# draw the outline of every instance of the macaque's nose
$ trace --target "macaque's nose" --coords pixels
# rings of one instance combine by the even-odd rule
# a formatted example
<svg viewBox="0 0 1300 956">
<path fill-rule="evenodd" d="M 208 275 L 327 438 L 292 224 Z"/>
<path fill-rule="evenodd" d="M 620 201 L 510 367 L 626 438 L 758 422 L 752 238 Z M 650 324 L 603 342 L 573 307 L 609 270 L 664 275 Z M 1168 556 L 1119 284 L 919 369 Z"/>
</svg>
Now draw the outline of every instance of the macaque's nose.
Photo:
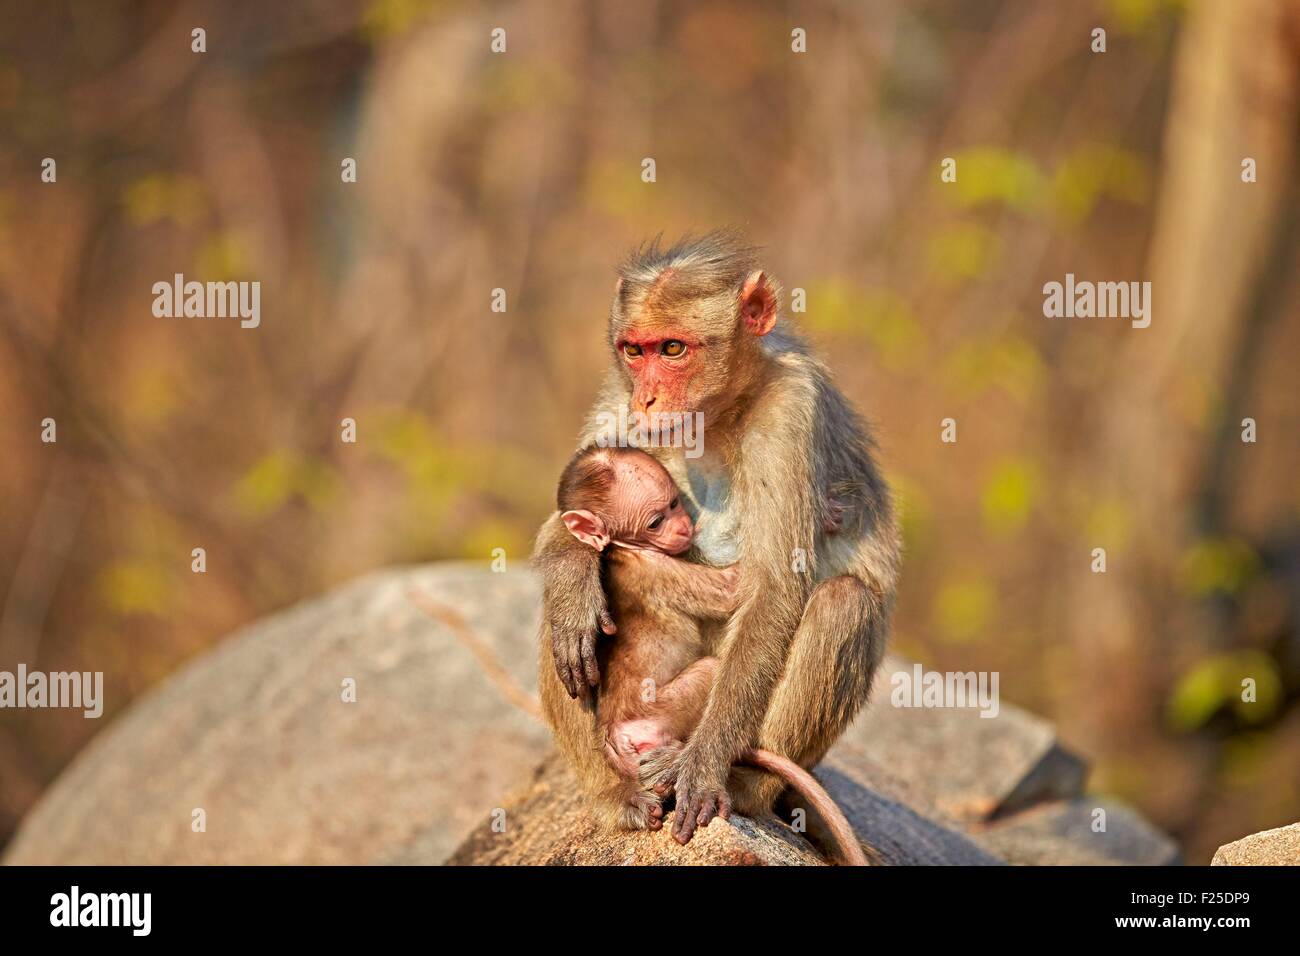
<svg viewBox="0 0 1300 956">
<path fill-rule="evenodd" d="M 644 400 L 644 410 L 649 411 L 650 407 L 656 402 L 656 398 L 653 394 Z"/>
</svg>

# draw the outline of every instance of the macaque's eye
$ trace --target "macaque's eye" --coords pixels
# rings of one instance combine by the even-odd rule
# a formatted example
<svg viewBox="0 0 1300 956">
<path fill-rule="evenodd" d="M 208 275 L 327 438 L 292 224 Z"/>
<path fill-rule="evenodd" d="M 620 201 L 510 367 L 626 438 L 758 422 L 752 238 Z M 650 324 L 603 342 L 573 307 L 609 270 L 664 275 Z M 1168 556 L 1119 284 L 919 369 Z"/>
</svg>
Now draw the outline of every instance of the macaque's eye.
<svg viewBox="0 0 1300 956">
<path fill-rule="evenodd" d="M 638 357 L 642 354 L 642 350 L 640 346 L 630 343 L 626 343 L 623 347 L 624 354 L 630 358 Z"/>
<path fill-rule="evenodd" d="M 661 351 L 664 356 L 671 357 L 679 357 L 686 351 L 686 347 L 684 343 L 678 340 L 668 340 L 661 346 Z"/>
<path fill-rule="evenodd" d="M 679 498 L 676 497 L 670 502 L 669 507 L 671 509 L 676 509 L 679 504 Z"/>
<path fill-rule="evenodd" d="M 648 523 L 648 529 L 652 531 L 656 530 L 662 523 L 664 519 L 663 514 L 658 514 Z"/>
</svg>

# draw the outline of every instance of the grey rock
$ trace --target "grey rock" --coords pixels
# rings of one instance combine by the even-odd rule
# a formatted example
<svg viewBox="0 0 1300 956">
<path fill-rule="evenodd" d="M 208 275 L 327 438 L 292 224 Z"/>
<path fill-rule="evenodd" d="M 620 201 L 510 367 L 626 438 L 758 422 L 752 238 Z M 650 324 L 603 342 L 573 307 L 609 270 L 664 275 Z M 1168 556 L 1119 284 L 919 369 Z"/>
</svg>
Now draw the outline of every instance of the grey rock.
<svg viewBox="0 0 1300 956">
<path fill-rule="evenodd" d="M 524 569 L 494 575 L 481 566 L 449 564 L 376 573 L 320 598 L 255 623 L 166 681 L 95 738 L 29 813 L 4 858 L 13 864 L 367 863 L 382 860 L 419 833 L 430 862 L 440 862 L 549 748 L 549 731 L 507 700 L 508 681 L 531 691 L 536 682 L 535 633 L 539 592 L 536 579 Z M 499 681 L 489 680 L 473 647 L 413 603 L 412 588 L 428 596 L 431 606 L 460 614 L 504 669 Z M 341 700 L 343 679 L 356 680 L 356 703 Z M 206 832 L 191 832 L 193 809 L 206 812 Z"/>
<path fill-rule="evenodd" d="M 972 838 L 981 846 L 1011 863 L 1025 865 L 1175 865 L 1182 861 L 1175 843 L 1140 817 L 1135 811 L 1113 800 L 1091 797 L 1080 797 L 1072 800 L 1046 803 L 973 831 Z M 1092 829 L 1097 809 L 1105 812 L 1105 831 L 1097 832 Z"/>
<path fill-rule="evenodd" d="M 713 825 L 684 850 L 660 834 L 597 835 L 578 801 L 557 799 L 573 790 L 567 770 L 550 757 L 549 731 L 534 717 L 540 584 L 524 567 L 496 575 L 484 565 L 447 564 L 383 571 L 253 624 L 174 675 L 103 729 L 42 797 L 12 841 L 3 862 L 28 864 L 377 863 L 506 862 L 820 863 L 811 845 L 778 820 Z M 885 863 L 1103 862 L 1133 858 L 1079 830 L 1070 800 L 1081 788 L 1084 764 L 1060 747 L 1049 724 L 1004 704 L 997 719 L 981 719 L 976 712 L 890 707 L 889 675 L 906 663 L 890 658 L 869 709 L 816 771 L 862 837 Z M 192 811 L 206 812 L 206 832 L 192 832 Z M 506 834 L 492 830 L 493 810 L 505 810 Z M 356 702 L 341 699 L 346 678 L 356 681 Z M 1133 833 L 1140 818 L 1121 810 L 1119 821 Z M 1157 850 L 1143 850 L 1142 861 L 1164 860 Z"/>
<path fill-rule="evenodd" d="M 891 681 L 895 672 L 912 670 L 913 664 L 888 654 L 877 673 L 870 705 L 845 734 L 845 739 L 860 746 L 868 757 L 904 778 L 947 815 L 965 823 L 973 823 L 1018 810 L 1044 800 L 1069 798 L 1082 792 L 1087 764 L 1061 747 L 1051 724 L 1003 702 L 995 718 L 985 718 L 975 709 L 914 708 L 896 707 L 891 702 Z"/>
</svg>

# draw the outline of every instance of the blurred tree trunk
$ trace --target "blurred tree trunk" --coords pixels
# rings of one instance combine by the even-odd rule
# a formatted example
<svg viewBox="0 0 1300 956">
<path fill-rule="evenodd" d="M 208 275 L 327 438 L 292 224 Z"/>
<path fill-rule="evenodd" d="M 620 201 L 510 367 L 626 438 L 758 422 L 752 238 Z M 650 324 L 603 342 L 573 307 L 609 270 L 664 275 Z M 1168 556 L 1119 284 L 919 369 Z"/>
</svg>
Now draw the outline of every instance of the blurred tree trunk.
<svg viewBox="0 0 1300 956">
<path fill-rule="evenodd" d="M 1166 126 L 1161 182 L 1146 279 L 1152 280 L 1152 326 L 1127 333 L 1108 387 L 1101 390 L 1095 430 L 1078 450 L 1079 462 L 1089 464 L 1095 493 L 1124 502 L 1129 519 L 1128 546 L 1108 547 L 1108 574 L 1089 574 L 1088 553 L 1080 554 L 1067 581 L 1067 627 L 1078 671 L 1070 727 L 1098 756 L 1120 756 L 1143 743 L 1132 738 L 1133 727 L 1159 725 L 1132 712 L 1159 709 L 1166 679 L 1190 640 L 1209 639 L 1210 624 L 1203 615 L 1177 620 L 1180 562 L 1188 546 L 1210 529 L 1194 508 L 1207 478 L 1204 460 L 1216 437 L 1252 411 L 1225 405 L 1240 390 L 1230 385 L 1241 356 L 1254 354 L 1251 337 L 1262 333 L 1294 255 L 1287 226 L 1294 217 L 1292 181 L 1297 110 L 1296 3 L 1292 0 L 1245 0 L 1192 5 L 1181 32 Z M 1242 161 L 1249 156 L 1257 163 L 1258 182 L 1242 182 Z M 1175 804 L 1187 799 L 1172 782 L 1166 797 Z M 1241 454 L 1233 441 L 1222 445 L 1222 454 Z"/>
</svg>

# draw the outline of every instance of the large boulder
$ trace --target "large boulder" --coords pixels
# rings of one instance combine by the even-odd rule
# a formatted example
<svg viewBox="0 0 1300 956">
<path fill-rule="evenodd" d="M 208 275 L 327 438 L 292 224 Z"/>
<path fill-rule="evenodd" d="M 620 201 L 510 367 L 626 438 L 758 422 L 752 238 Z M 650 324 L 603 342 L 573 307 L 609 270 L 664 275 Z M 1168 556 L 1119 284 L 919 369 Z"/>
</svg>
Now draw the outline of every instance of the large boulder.
<svg viewBox="0 0 1300 956">
<path fill-rule="evenodd" d="M 535 688 L 536 579 L 524 569 L 496 575 L 477 565 L 446 564 L 376 573 L 325 596 L 255 623 L 175 675 L 113 722 L 76 758 L 24 820 L 4 860 L 39 864 L 366 863 L 381 861 L 419 833 L 430 862 L 440 862 L 549 748 L 549 732 L 509 698 L 521 688 Z M 206 832 L 192 830 L 193 810 L 205 811 Z M 355 702 L 344 701 L 344 680 L 355 680 Z"/>
<path fill-rule="evenodd" d="M 561 799 L 574 789 L 567 770 L 550 753 L 549 733 L 535 716 L 536 640 L 540 587 L 524 567 L 498 574 L 481 565 L 442 564 L 374 573 L 331 594 L 257 622 L 176 674 L 107 727 L 55 782 L 24 821 L 4 861 L 31 864 L 360 863 L 516 862 L 521 863 L 817 863 L 821 859 L 803 837 L 776 820 L 720 822 L 683 849 L 661 834 L 598 835 L 578 801 Z M 1084 764 L 1061 747 L 1048 724 L 1004 704 L 996 720 L 968 711 L 892 708 L 889 699 L 890 674 L 908 663 L 890 657 L 882 668 L 873 703 L 816 772 L 877 858 L 886 863 L 1167 862 L 1170 843 L 1130 811 L 1118 810 L 1125 839 L 1103 840 L 1077 825 L 1094 800 L 1079 802 Z M 1153 849 L 1134 856 L 1132 840 Z"/>
</svg>

